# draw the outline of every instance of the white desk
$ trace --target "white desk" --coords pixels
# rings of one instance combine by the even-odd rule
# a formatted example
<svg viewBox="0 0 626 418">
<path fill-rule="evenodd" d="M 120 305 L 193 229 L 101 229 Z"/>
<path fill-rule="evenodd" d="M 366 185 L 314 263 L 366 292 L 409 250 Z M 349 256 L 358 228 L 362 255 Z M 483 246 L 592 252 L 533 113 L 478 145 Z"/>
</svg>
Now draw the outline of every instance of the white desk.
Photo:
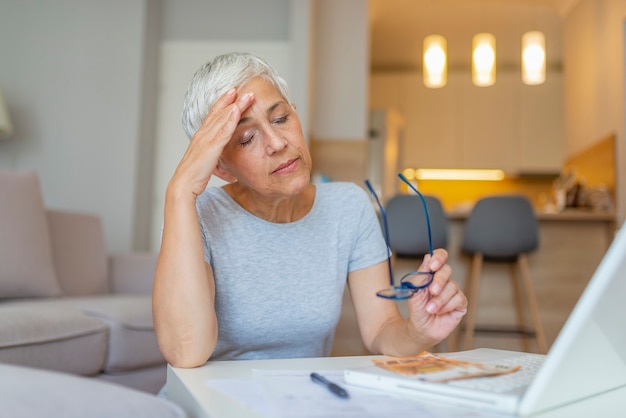
<svg viewBox="0 0 626 418">
<path fill-rule="evenodd" d="M 204 366 L 193 369 L 181 369 L 168 366 L 167 379 L 168 398 L 185 409 L 190 417 L 207 418 L 225 418 L 262 417 L 241 403 L 208 386 L 206 382 L 212 379 L 237 378 L 252 378 L 252 369 L 269 370 L 342 370 L 349 367 L 358 367 L 370 364 L 372 356 L 354 356 L 352 357 L 337 357 L 306 359 L 261 360 L 239 361 L 210 361 Z M 588 417 L 617 418 L 626 416 L 626 387 L 543 414 L 535 416 L 542 418 L 567 418 Z M 448 417 L 459 416 L 445 411 L 438 411 L 436 406 L 429 404 L 428 408 L 433 407 L 432 417 Z M 420 406 L 424 406 L 423 402 L 416 401 Z M 390 409 L 390 416 L 394 415 Z M 473 417 L 480 417 L 476 413 Z"/>
</svg>

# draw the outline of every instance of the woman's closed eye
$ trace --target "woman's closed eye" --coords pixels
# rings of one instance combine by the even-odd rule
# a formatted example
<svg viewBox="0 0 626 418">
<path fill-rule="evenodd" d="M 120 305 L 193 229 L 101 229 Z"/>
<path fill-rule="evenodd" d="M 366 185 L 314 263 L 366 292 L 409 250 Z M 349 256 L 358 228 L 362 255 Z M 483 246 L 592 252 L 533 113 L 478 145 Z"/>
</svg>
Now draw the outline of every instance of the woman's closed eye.
<svg viewBox="0 0 626 418">
<path fill-rule="evenodd" d="M 286 115 L 272 119 L 272 123 L 277 124 L 282 124 L 287 122 L 289 118 L 289 115 Z"/>
<path fill-rule="evenodd" d="M 242 119 L 245 123 L 243 124 L 250 124 L 247 128 L 239 137 L 238 145 L 244 147 L 251 145 L 253 141 L 259 136 L 263 128 L 260 128 L 258 125 L 248 118 L 249 119 Z M 279 125 L 286 124 L 290 119 L 291 114 L 288 112 L 286 113 L 280 112 L 280 116 L 272 116 L 268 118 L 268 122 L 274 125 Z"/>
<path fill-rule="evenodd" d="M 247 133 L 245 133 L 239 143 L 239 145 L 245 147 L 251 144 L 253 142 L 252 141 L 256 135 L 256 130 L 255 132 Z"/>
</svg>

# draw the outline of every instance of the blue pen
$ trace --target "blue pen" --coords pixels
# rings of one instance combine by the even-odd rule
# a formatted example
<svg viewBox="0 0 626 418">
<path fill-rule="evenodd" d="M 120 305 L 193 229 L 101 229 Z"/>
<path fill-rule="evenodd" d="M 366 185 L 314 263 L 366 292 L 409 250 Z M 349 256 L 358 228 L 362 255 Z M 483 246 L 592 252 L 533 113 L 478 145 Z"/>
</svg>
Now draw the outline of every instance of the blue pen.
<svg viewBox="0 0 626 418">
<path fill-rule="evenodd" d="M 324 377 L 317 373 L 313 372 L 310 375 L 312 381 L 316 383 L 320 384 L 324 386 L 335 395 L 341 398 L 348 398 L 349 396 L 348 392 L 344 389 L 338 385 L 328 380 Z"/>
</svg>

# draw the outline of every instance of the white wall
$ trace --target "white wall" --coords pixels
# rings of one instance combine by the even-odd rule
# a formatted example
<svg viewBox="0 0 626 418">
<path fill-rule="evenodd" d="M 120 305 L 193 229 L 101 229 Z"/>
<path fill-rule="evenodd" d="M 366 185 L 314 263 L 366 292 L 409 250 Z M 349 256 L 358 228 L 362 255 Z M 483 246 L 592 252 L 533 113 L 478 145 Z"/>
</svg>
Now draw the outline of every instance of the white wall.
<svg viewBox="0 0 626 418">
<path fill-rule="evenodd" d="M 289 35 L 289 19 L 292 0 L 230 0 L 226 1 L 214 0 L 163 0 L 163 39 L 169 41 L 197 41 L 210 39 L 218 41 L 241 41 L 256 40 L 275 41 L 286 40 Z"/>
<path fill-rule="evenodd" d="M 48 207 L 71 209 L 102 215 L 107 246 L 112 252 L 130 249 L 132 240 L 138 154 L 138 139 L 141 129 L 141 95 L 146 7 L 148 0 L 129 1 L 121 0 L 43 0 L 39 1 L 0 0 L 0 82 L 15 126 L 15 135 L 10 141 L 0 141 L 0 169 L 21 170 L 36 170 L 40 177 L 45 203 Z"/>
<path fill-rule="evenodd" d="M 310 0 L 236 0 L 228 2 L 195 0 L 141 0 L 129 2 L 122 0 L 0 0 L 0 83 L 15 125 L 15 135 L 10 141 L 0 141 L 0 169 L 17 170 L 35 170 L 39 173 L 46 206 L 94 213 L 102 217 L 107 249 L 113 252 L 149 248 L 154 220 L 161 213 L 153 214 L 153 183 L 155 155 L 156 106 L 159 46 L 162 39 L 256 40 L 287 41 L 292 38 L 297 46 L 292 57 L 304 69 L 309 61 L 309 23 Z M 309 93 L 309 71 L 299 71 L 296 82 L 296 96 Z M 307 102 L 298 106 L 308 112 L 308 97 L 299 96 Z"/>
<path fill-rule="evenodd" d="M 626 3 L 622 0 L 581 0 L 569 11 L 564 23 L 563 55 L 564 69 L 564 93 L 565 133 L 567 154 L 574 154 L 612 133 L 616 134 L 617 138 L 618 177 L 617 182 L 618 214 L 619 222 L 626 220 L 626 174 L 625 89 L 624 79 L 626 78 L 624 28 L 626 17 Z"/>
<path fill-rule="evenodd" d="M 313 136 L 317 139 L 334 139 L 363 140 L 367 139 L 369 60 L 368 2 L 364 0 L 315 0 L 316 11 L 315 56 L 315 83 L 313 125 Z"/>
</svg>

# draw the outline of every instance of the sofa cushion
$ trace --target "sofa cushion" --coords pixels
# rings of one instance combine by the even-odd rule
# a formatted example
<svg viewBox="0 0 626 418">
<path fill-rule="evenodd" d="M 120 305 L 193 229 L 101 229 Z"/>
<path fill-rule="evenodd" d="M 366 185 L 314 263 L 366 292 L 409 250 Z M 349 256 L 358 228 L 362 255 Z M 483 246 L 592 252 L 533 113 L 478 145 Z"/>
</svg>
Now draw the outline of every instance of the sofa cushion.
<svg viewBox="0 0 626 418">
<path fill-rule="evenodd" d="M 108 265 L 104 238 L 101 223 L 99 217 L 95 215 L 55 210 L 46 210 L 51 235 L 52 251 L 58 281 L 64 296 L 82 296 L 98 294 L 104 294 L 109 292 L 108 279 Z"/>
<path fill-rule="evenodd" d="M 121 418 L 182 418 L 187 416 L 180 407 L 164 399 L 142 392 L 111 383 L 53 372 L 0 364 L 0 392 L 2 396 L 2 416 L 15 417 L 38 417 L 57 416 L 67 418 L 99 417 L 106 418 L 112 417 Z"/>
<path fill-rule="evenodd" d="M 52 256 L 49 231 L 37 174 L 33 172 L 16 172 L 0 171 L 0 243 L 0 299 L 11 298 L 52 296 L 60 294 L 60 288 L 56 277 Z"/>
<path fill-rule="evenodd" d="M 151 295 L 107 295 L 105 296 L 77 297 L 65 297 L 31 301 L 9 302 L 9 304 L 27 307 L 44 307 L 60 309 L 73 310 L 98 319 L 102 323 L 107 324 L 109 337 L 106 360 L 104 366 L 104 372 L 117 373 L 166 363 L 159 349 L 152 320 Z"/>
<path fill-rule="evenodd" d="M 99 320 L 76 311 L 51 307 L 28 303 L 26 306 L 7 304 L 0 305 L 0 362 L 48 369 L 89 376 L 98 374 L 103 370 L 107 354 L 108 330 L 106 324 Z"/>
<path fill-rule="evenodd" d="M 151 296 L 115 295 L 95 300 L 87 306 L 83 305 L 83 310 L 86 314 L 94 316 L 109 324 L 109 350 L 104 371 L 108 373 L 126 371 L 166 363 L 160 351 L 153 326 Z"/>
</svg>

